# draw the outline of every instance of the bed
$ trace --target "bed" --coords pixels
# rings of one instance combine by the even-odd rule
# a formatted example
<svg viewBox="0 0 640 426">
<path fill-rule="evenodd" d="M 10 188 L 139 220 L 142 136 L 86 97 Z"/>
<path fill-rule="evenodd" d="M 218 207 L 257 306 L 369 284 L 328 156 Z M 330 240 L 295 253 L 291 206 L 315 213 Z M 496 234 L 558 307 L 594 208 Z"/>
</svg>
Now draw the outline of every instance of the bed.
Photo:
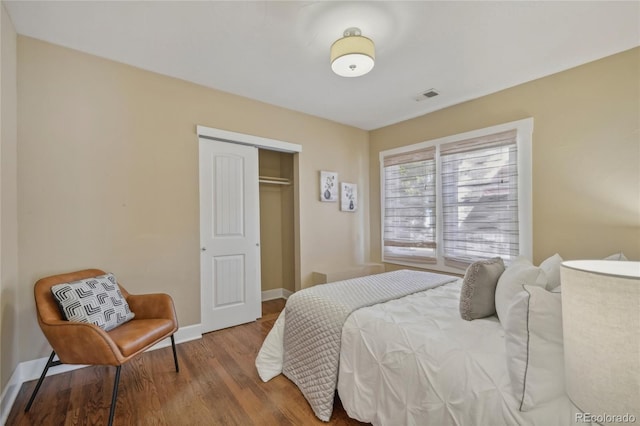
<svg viewBox="0 0 640 426">
<path fill-rule="evenodd" d="M 408 291 L 405 295 L 392 296 L 379 303 L 368 302 L 348 313 L 341 327 L 337 368 L 337 382 L 334 388 L 320 389 L 332 399 L 336 388 L 348 416 L 377 425 L 573 425 L 576 410 L 564 394 L 524 411 L 511 383 L 506 360 L 505 331 L 496 316 L 470 321 L 461 319 L 459 309 L 462 280 L 425 272 L 395 271 L 311 288 L 330 286 L 356 287 L 365 293 L 367 284 L 376 277 L 396 281 L 425 277 L 427 289 Z M 285 338 L 287 327 L 294 327 L 285 320 L 291 312 L 290 299 L 265 341 L 256 360 L 256 365 L 261 378 L 266 381 L 282 372 L 287 360 Z M 328 422 L 327 412 L 317 408 L 313 398 L 319 387 L 312 388 L 312 394 L 284 369 L 285 374 L 298 385 L 320 419 Z M 304 373 L 309 381 L 327 386 L 316 374 L 317 366 Z M 327 360 L 319 351 L 322 345 L 311 350 L 313 358 Z M 324 322 L 314 318 L 310 323 Z M 320 291 L 330 292 L 329 288 Z"/>
</svg>

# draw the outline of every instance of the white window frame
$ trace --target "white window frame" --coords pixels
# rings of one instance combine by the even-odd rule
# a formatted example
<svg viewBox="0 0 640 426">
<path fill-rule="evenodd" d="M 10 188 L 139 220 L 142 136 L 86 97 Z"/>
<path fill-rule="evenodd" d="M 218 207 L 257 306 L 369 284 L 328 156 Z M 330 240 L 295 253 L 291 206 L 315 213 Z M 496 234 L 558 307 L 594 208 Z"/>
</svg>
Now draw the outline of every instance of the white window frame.
<svg viewBox="0 0 640 426">
<path fill-rule="evenodd" d="M 510 130 L 516 130 L 518 183 L 519 255 L 532 261 L 533 249 L 532 218 L 532 151 L 533 117 L 453 135 L 379 152 L 380 170 L 380 197 L 381 219 L 380 227 L 381 235 L 381 251 L 382 261 L 386 263 L 458 274 L 464 273 L 464 270 L 445 265 L 443 250 L 443 217 L 442 204 L 440 145 L 453 142 L 485 136 Z M 406 262 L 394 260 L 386 260 L 384 256 L 385 191 L 384 158 L 390 155 L 395 155 L 430 147 L 436 147 L 436 244 L 436 264 L 424 264 L 416 262 Z"/>
</svg>

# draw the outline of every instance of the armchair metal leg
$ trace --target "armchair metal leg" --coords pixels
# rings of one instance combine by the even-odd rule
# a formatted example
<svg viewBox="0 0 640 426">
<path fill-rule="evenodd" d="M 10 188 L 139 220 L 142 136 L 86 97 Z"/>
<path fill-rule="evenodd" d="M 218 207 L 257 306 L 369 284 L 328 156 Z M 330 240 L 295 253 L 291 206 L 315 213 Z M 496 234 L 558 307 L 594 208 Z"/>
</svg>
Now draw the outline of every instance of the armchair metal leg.
<svg viewBox="0 0 640 426">
<path fill-rule="evenodd" d="M 109 417 L 108 426 L 112 426 L 115 412 L 117 396 L 121 369 L 121 365 L 116 366 L 116 371 L 113 391 L 110 412 Z"/>
<path fill-rule="evenodd" d="M 176 372 L 179 372 L 179 367 L 177 355 L 175 342 L 174 335 L 171 335 L 171 340 L 173 353 L 175 366 Z"/>
<path fill-rule="evenodd" d="M 29 411 L 34 400 L 37 394 L 50 367 L 55 366 L 62 364 L 60 360 L 54 361 L 53 360 L 56 351 L 52 351 L 50 356 L 40 377 L 24 411 L 27 412 Z"/>
</svg>

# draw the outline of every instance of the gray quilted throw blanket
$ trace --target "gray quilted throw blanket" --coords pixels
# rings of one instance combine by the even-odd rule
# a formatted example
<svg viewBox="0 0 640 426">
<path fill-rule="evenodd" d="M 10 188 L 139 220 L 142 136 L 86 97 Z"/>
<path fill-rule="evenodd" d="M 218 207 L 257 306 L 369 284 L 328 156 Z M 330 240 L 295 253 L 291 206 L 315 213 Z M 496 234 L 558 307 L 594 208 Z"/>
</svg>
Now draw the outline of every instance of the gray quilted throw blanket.
<svg viewBox="0 0 640 426">
<path fill-rule="evenodd" d="M 324 421 L 329 421 L 332 413 L 339 366 L 342 327 L 348 316 L 357 309 L 399 298 L 413 293 L 430 289 L 455 280 L 455 277 L 425 272 L 402 270 L 315 286 L 293 294 L 288 300 L 285 309 L 283 374 L 297 385 L 311 406 L 317 417 Z"/>
</svg>

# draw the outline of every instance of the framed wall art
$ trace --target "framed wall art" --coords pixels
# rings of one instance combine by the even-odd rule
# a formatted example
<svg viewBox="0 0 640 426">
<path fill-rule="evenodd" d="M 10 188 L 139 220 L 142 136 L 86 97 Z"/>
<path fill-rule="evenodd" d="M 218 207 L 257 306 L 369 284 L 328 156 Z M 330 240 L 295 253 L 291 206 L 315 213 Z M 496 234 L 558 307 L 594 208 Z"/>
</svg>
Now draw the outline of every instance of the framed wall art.
<svg viewBox="0 0 640 426">
<path fill-rule="evenodd" d="M 352 183 L 341 182 L 341 202 L 340 206 L 342 211 L 353 212 L 357 211 L 357 185 Z"/>
<path fill-rule="evenodd" d="M 320 200 L 324 202 L 336 202 L 338 198 L 338 175 L 336 172 L 322 171 L 320 173 Z"/>
</svg>

